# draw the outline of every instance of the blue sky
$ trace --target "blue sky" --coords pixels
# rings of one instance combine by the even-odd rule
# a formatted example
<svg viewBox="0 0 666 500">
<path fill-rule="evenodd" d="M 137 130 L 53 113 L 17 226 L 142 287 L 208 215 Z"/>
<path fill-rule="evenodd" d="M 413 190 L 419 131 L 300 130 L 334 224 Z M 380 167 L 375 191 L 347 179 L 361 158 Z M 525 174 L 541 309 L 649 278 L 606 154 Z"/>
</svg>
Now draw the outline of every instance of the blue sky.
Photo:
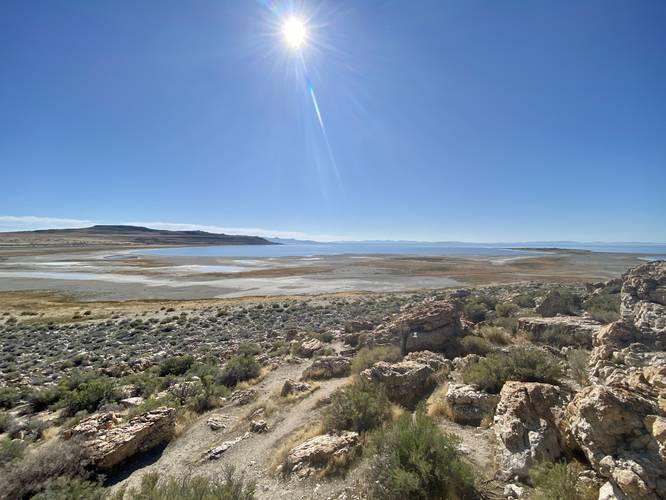
<svg viewBox="0 0 666 500">
<path fill-rule="evenodd" d="M 490 241 L 545 240 L 620 241 L 666 241 L 666 2 L 659 0 L 539 1 L 340 1 L 292 3 L 290 8 L 308 21 L 309 39 L 302 56 L 320 107 L 326 135 L 319 125 L 297 52 L 285 47 L 279 28 L 289 6 L 281 3 L 279 16 L 262 1 L 144 1 L 9 0 L 2 3 L 0 23 L 0 230 L 107 223 L 141 222 L 161 227 L 200 227 L 299 237 Z"/>
</svg>

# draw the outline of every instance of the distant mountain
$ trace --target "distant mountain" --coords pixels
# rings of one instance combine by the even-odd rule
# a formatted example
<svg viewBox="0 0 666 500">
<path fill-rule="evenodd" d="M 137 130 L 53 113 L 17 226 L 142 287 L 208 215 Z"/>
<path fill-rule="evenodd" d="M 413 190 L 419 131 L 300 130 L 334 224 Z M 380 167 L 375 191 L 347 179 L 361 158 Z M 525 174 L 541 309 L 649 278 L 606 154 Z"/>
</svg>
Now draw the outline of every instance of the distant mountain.
<svg viewBox="0 0 666 500">
<path fill-rule="evenodd" d="M 98 246 L 103 245 L 124 246 L 196 246 L 229 245 L 268 245 L 277 244 L 261 237 L 253 236 L 218 234 L 201 231 L 180 231 L 160 230 L 137 226 L 117 225 L 96 225 L 88 228 L 72 229 L 54 229 L 0 233 L 0 246 Z"/>
<path fill-rule="evenodd" d="M 327 244 L 319 241 L 309 240 L 302 240 L 290 238 L 284 238 L 270 237 L 265 239 L 267 239 L 271 242 L 278 244 L 289 245 L 294 245 L 296 244 L 301 245 L 305 244 L 312 245 L 316 245 Z"/>
</svg>

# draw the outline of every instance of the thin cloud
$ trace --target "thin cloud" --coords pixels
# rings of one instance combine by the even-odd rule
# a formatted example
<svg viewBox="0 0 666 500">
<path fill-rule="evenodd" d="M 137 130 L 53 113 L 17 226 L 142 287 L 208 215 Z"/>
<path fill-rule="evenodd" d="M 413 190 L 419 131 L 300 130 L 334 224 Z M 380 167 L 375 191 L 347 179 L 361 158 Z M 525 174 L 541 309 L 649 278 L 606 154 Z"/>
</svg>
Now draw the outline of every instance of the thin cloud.
<svg viewBox="0 0 666 500">
<path fill-rule="evenodd" d="M 114 224 L 141 226 L 155 229 L 174 230 L 198 230 L 216 233 L 237 234 L 277 238 L 323 241 L 342 241 L 350 238 L 337 235 L 317 234 L 310 234 L 298 231 L 275 230 L 271 229 L 258 228 L 228 227 L 224 226 L 184 223 L 178 223 L 155 221 L 131 221 L 118 223 L 114 221 Z M 33 216 L 22 216 L 0 215 L 0 231 L 19 231 L 43 229 L 76 228 L 88 227 L 95 224 L 102 224 L 106 222 L 82 219 Z"/>
<path fill-rule="evenodd" d="M 78 228 L 92 225 L 94 222 L 90 220 L 67 218 L 46 217 L 36 216 L 18 216 L 0 215 L 0 227 L 4 230 L 25 230 L 44 229 L 67 228 Z"/>
</svg>

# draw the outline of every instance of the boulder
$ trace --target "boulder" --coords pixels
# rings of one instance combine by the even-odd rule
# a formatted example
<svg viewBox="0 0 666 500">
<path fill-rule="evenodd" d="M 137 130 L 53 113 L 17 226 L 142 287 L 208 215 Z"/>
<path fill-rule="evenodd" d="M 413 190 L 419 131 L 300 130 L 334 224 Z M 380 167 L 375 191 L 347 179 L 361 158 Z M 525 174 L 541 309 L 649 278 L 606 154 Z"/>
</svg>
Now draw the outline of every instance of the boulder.
<svg viewBox="0 0 666 500">
<path fill-rule="evenodd" d="M 370 321 L 354 320 L 349 320 L 344 323 L 344 328 L 346 333 L 357 333 L 363 331 L 371 330 L 374 328 L 374 324 Z"/>
<path fill-rule="evenodd" d="M 635 325 L 637 329 L 660 344 L 657 348 L 663 351 L 666 347 L 666 261 L 654 261 L 632 269 L 624 275 L 621 296 L 621 317 Z"/>
<path fill-rule="evenodd" d="M 529 334 L 531 339 L 536 342 L 540 341 L 548 331 L 553 330 L 563 331 L 570 335 L 571 339 L 571 345 L 580 345 L 588 347 L 592 347 L 594 337 L 602 327 L 600 323 L 592 319 L 576 316 L 557 316 L 555 317 L 527 317 L 518 319 L 518 328 L 523 331 Z M 547 339 L 544 339 L 548 344 Z"/>
<path fill-rule="evenodd" d="M 268 432 L 269 428 L 268 423 L 264 420 L 251 420 L 250 425 L 250 432 L 257 433 L 263 433 Z"/>
<path fill-rule="evenodd" d="M 126 408 L 136 407 L 139 406 L 145 402 L 145 399 L 142 397 L 137 397 L 130 397 L 120 400 L 119 403 L 121 407 Z"/>
<path fill-rule="evenodd" d="M 660 444 L 655 434 L 659 435 L 660 410 L 656 400 L 646 397 L 637 392 L 610 385 L 597 385 L 584 388 L 566 408 L 564 425 L 569 448 L 581 450 L 598 473 L 613 483 L 629 498 L 640 500 L 662 498 L 666 496 L 666 461 L 660 451 Z M 655 422 L 658 428 L 655 433 Z"/>
<path fill-rule="evenodd" d="M 491 418 L 500 399 L 499 395 L 495 395 L 484 392 L 471 385 L 455 383 L 449 383 L 445 397 L 446 411 L 449 418 L 458 424 L 479 426 L 484 418 Z"/>
<path fill-rule="evenodd" d="M 220 458 L 225 452 L 238 443 L 243 440 L 249 437 L 251 433 L 247 432 L 243 435 L 235 438 L 231 440 L 226 441 L 219 445 L 209 450 L 204 454 L 204 458 L 208 460 L 216 460 Z"/>
<path fill-rule="evenodd" d="M 223 418 L 219 416 L 212 416 L 207 419 L 206 423 L 211 430 L 215 431 L 223 429 L 226 429 L 226 424 Z"/>
<path fill-rule="evenodd" d="M 388 398 L 393 402 L 413 410 L 419 402 L 430 394 L 436 385 L 433 375 L 436 370 L 427 364 L 411 360 L 404 360 L 398 363 L 378 362 L 361 373 L 362 377 L 370 381 L 383 384 L 386 389 Z"/>
<path fill-rule="evenodd" d="M 351 372 L 351 363 L 349 359 L 338 356 L 323 356 L 314 360 L 310 366 L 303 371 L 302 375 L 302 379 L 313 379 L 318 380 L 349 376 Z"/>
<path fill-rule="evenodd" d="M 139 415 L 124 423 L 119 416 L 111 412 L 93 415 L 85 419 L 72 428 L 64 432 L 64 438 L 80 438 L 84 447 L 89 455 L 93 464 L 100 469 L 109 469 L 125 461 L 135 455 L 143 453 L 155 447 L 172 439 L 175 429 L 175 412 L 173 408 L 162 407 Z"/>
<path fill-rule="evenodd" d="M 255 400 L 258 396 L 258 391 L 255 389 L 247 389 L 243 390 L 237 390 L 232 393 L 230 397 L 230 401 L 237 406 L 243 406 L 248 404 Z"/>
<path fill-rule="evenodd" d="M 303 342 L 300 347 L 299 352 L 301 356 L 309 358 L 315 355 L 319 351 L 323 349 L 324 347 L 323 343 L 317 339 L 313 338 Z"/>
<path fill-rule="evenodd" d="M 574 307 L 570 300 L 564 297 L 556 290 L 551 290 L 540 300 L 535 309 L 536 313 L 544 317 L 553 317 L 559 314 L 564 315 L 569 315 L 575 312 Z"/>
<path fill-rule="evenodd" d="M 561 416 L 561 409 L 564 399 L 560 388 L 549 384 L 537 383 L 528 383 L 509 381 L 503 386 L 495 413 L 494 428 L 498 443 L 498 458 L 499 466 L 498 477 L 505 480 L 515 477 L 526 479 L 530 468 L 544 461 L 552 462 L 558 459 L 564 452 L 564 441 L 558 426 Z"/>
<path fill-rule="evenodd" d="M 334 459 L 339 459 L 350 458 L 356 455 L 360 450 L 359 433 L 346 431 L 338 434 L 326 434 L 315 437 L 293 448 L 288 454 L 284 462 L 282 471 L 286 474 L 292 473 L 304 477 L 324 468 Z"/>
<path fill-rule="evenodd" d="M 309 391 L 311 389 L 311 385 L 303 382 L 299 382 L 289 379 L 285 381 L 280 393 L 281 397 L 286 397 L 292 394 L 300 393 Z"/>
<path fill-rule="evenodd" d="M 453 298 L 441 299 L 432 297 L 418 304 L 405 309 L 390 321 L 380 326 L 374 330 L 372 337 L 376 343 L 385 343 L 402 346 L 404 353 L 423 350 L 440 351 L 448 351 L 451 347 L 451 339 L 462 334 L 462 325 L 460 319 L 462 312 L 463 306 L 461 301 Z"/>
</svg>

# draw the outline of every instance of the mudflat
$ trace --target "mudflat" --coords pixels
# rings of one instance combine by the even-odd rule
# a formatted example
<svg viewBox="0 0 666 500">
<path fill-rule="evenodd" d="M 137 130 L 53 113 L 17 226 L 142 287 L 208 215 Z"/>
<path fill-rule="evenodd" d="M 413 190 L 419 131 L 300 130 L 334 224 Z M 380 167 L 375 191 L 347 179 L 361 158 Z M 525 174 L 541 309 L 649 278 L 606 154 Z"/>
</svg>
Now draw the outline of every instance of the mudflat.
<svg viewBox="0 0 666 500">
<path fill-rule="evenodd" d="M 15 247 L 0 249 L 0 292 L 31 291 L 65 293 L 78 301 L 156 299 L 165 300 L 352 292 L 387 292 L 533 281 L 559 283 L 574 281 L 599 281 L 620 276 L 628 269 L 643 262 L 639 254 L 550 249 L 535 255 L 528 254 L 509 257 L 473 256 L 347 255 L 330 255 L 299 257 L 250 258 L 142 255 L 136 248 L 111 248 L 105 247 L 80 249 Z"/>
</svg>

